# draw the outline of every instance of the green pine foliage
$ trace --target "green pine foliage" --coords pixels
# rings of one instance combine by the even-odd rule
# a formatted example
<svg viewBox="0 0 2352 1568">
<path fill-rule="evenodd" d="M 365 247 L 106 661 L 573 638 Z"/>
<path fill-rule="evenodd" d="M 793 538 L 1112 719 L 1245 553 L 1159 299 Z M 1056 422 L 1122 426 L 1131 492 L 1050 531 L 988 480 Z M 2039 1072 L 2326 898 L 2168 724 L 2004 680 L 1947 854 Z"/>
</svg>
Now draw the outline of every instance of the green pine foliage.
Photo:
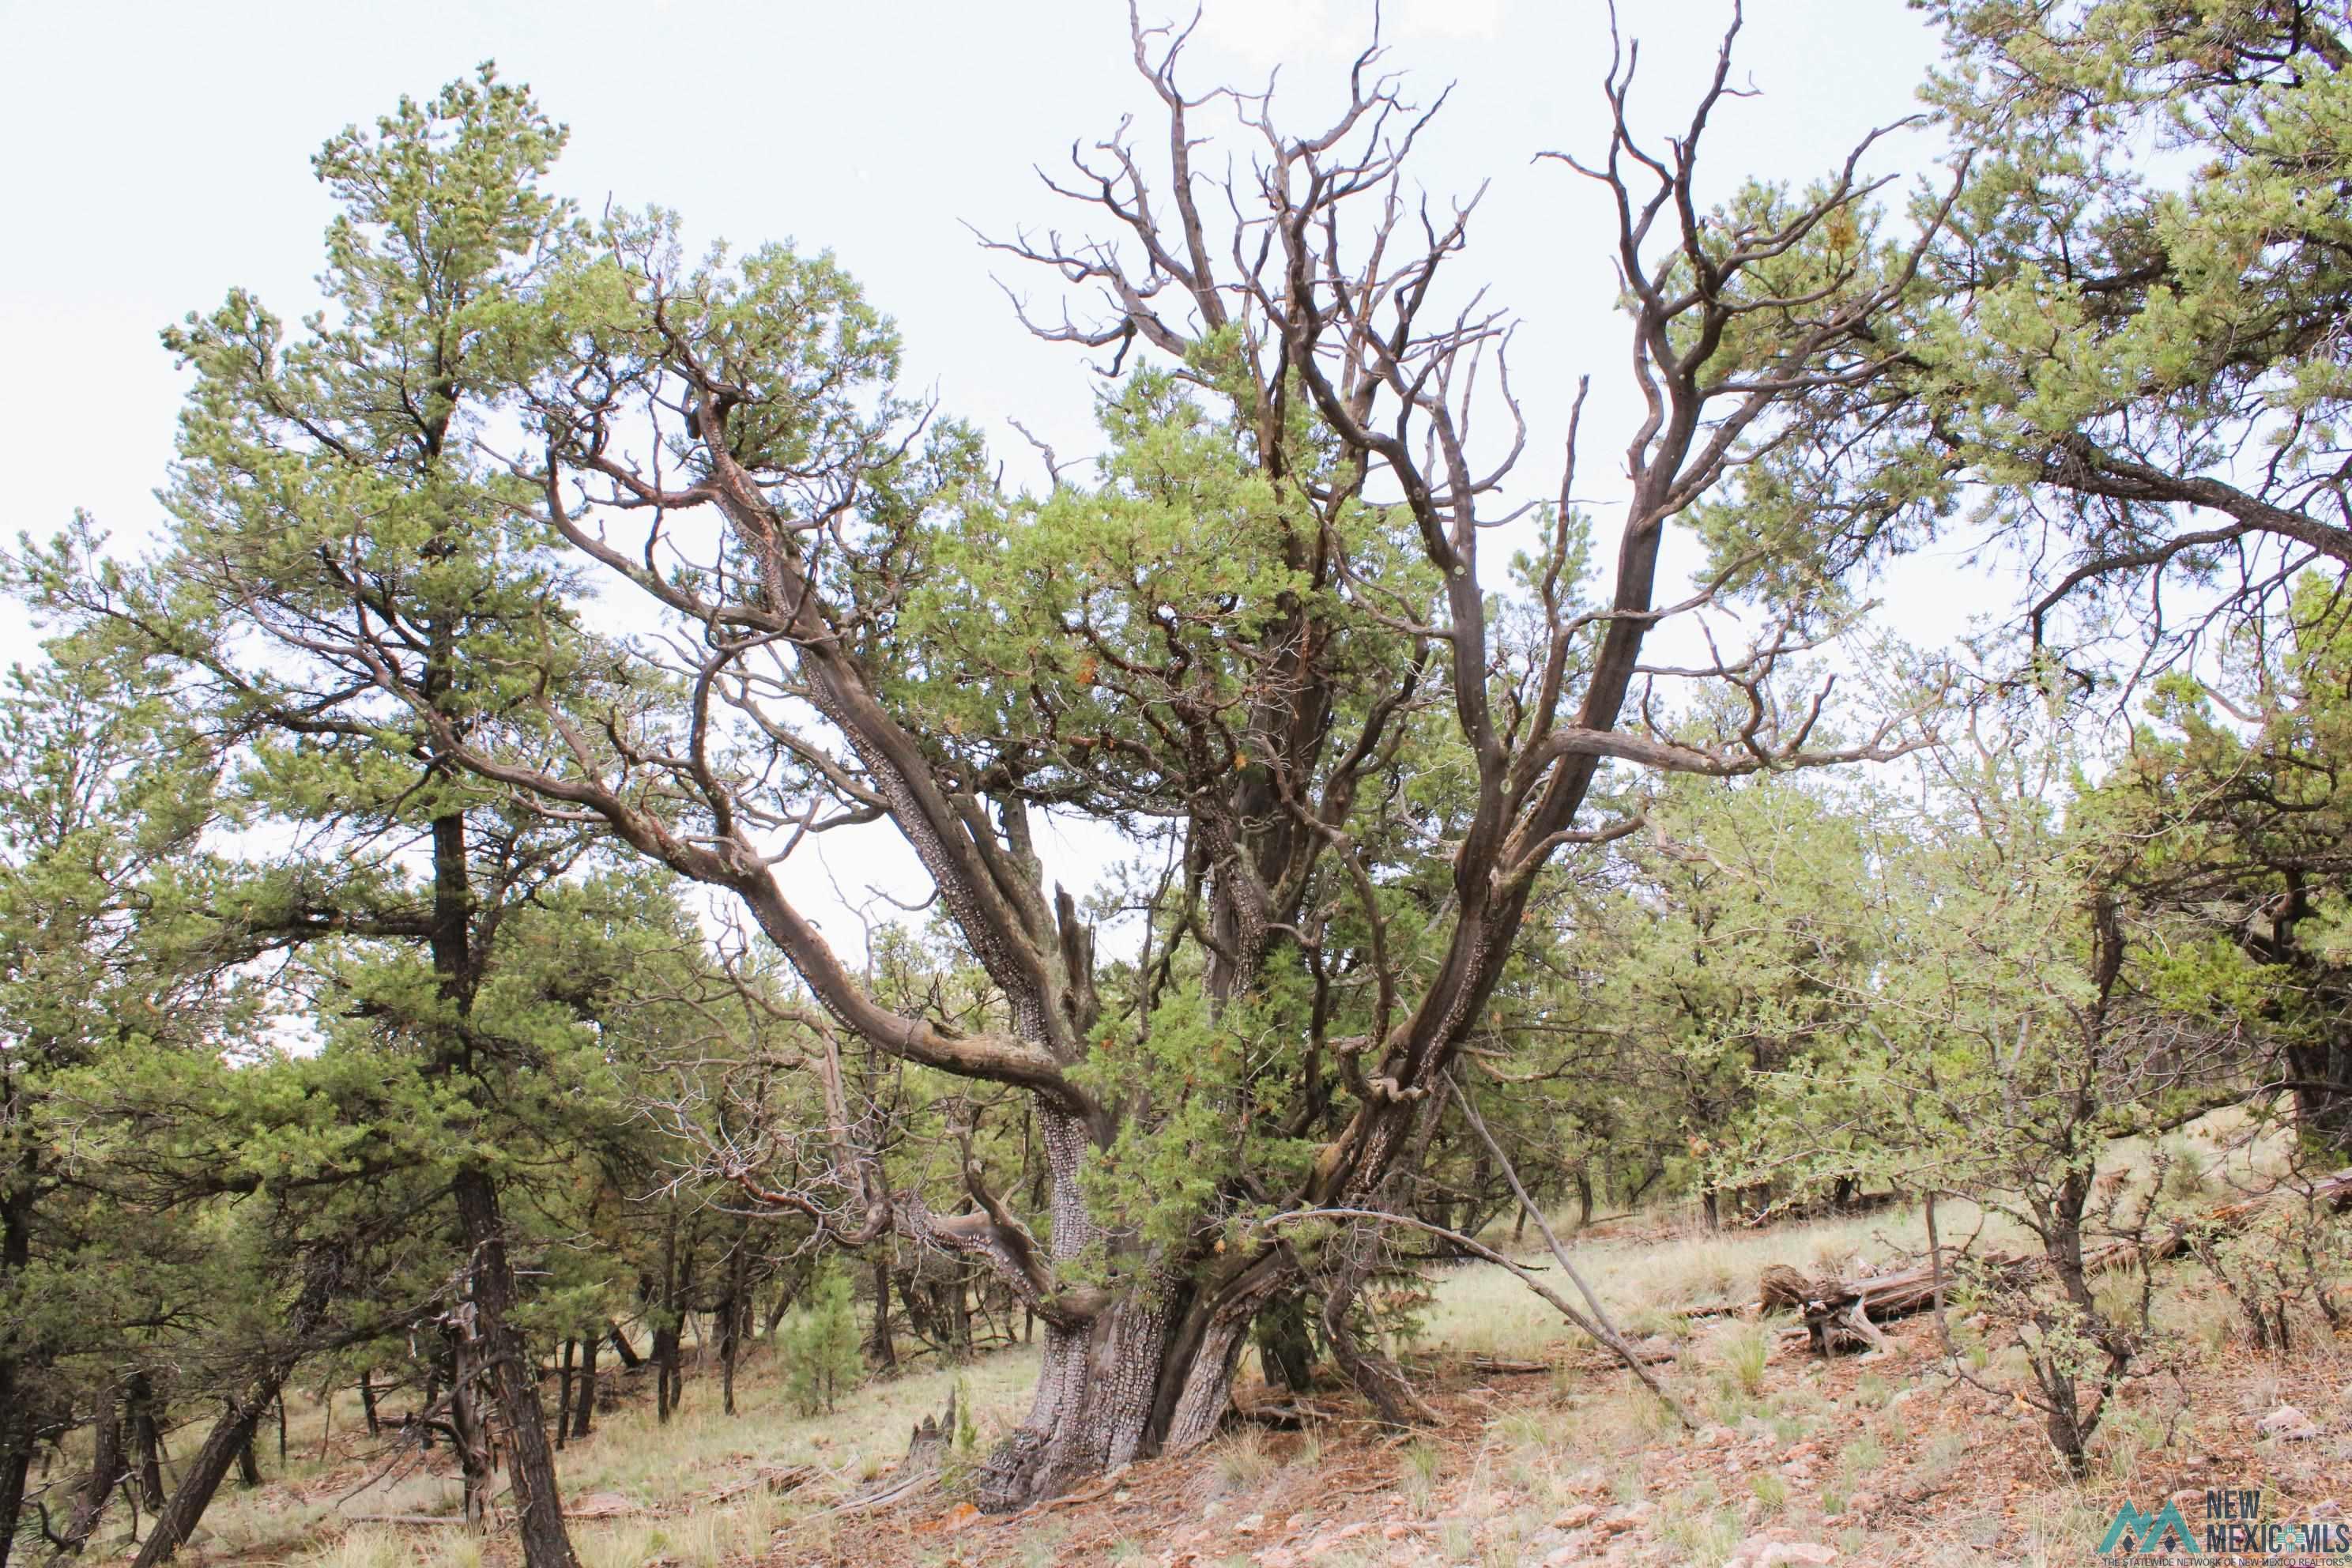
<svg viewBox="0 0 2352 1568">
<path fill-rule="evenodd" d="M 802 1303 L 792 1310 L 779 1327 L 778 1352 L 783 1367 L 787 1396 L 803 1414 L 810 1415 L 831 1411 L 838 1395 L 858 1384 L 864 1370 L 851 1284 L 845 1274 L 830 1269 L 819 1277 Z"/>
</svg>

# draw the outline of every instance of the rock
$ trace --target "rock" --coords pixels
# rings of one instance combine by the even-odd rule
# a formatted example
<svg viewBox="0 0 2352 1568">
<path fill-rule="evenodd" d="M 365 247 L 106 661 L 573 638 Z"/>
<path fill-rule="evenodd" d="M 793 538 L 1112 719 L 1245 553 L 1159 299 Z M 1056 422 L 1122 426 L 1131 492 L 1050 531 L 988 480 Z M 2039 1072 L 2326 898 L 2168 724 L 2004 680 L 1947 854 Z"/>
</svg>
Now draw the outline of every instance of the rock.
<svg viewBox="0 0 2352 1568">
<path fill-rule="evenodd" d="M 1777 1568 L 1780 1564 L 1821 1565 L 1832 1563 L 1840 1555 L 1836 1548 L 1822 1543 L 1804 1542 L 1777 1542 L 1765 1544 L 1752 1560 L 1753 1568 Z"/>
<path fill-rule="evenodd" d="M 2307 1440 L 2320 1436 L 2320 1429 L 2298 1408 L 2291 1405 L 2283 1404 L 2258 1423 L 2258 1429 L 2262 1434 L 2284 1441 Z"/>
<path fill-rule="evenodd" d="M 1587 1503 L 1574 1506 L 1562 1512 L 1553 1522 L 1555 1527 L 1566 1531 L 1580 1530 L 1590 1524 L 1598 1517 L 1600 1510 L 1596 1506 Z"/>
<path fill-rule="evenodd" d="M 1561 1568 L 1585 1555 L 1586 1543 L 1580 1540 L 1560 1546 L 1542 1559 L 1543 1568 Z"/>
<path fill-rule="evenodd" d="M 1693 1440 L 1698 1446 L 1709 1447 L 1718 1447 L 1730 1444 L 1734 1436 L 1730 1429 L 1721 1425 L 1709 1425 L 1696 1433 Z"/>
<path fill-rule="evenodd" d="M 2341 1517 L 2344 1511 L 2343 1506 L 2339 1501 L 2331 1499 L 2314 1504 L 2307 1511 L 2311 1519 L 2336 1519 Z"/>
<path fill-rule="evenodd" d="M 1399 1522 L 1392 1522 L 1382 1527 L 1381 1533 L 1384 1540 L 1393 1542 L 1413 1532 L 1412 1526 Z"/>
<path fill-rule="evenodd" d="M 1328 1538 L 1335 1542 L 1344 1542 L 1371 1532 L 1377 1527 L 1372 1521 L 1358 1521 L 1343 1527 Z"/>
<path fill-rule="evenodd" d="M 1236 1521 L 1233 1527 L 1236 1534 L 1253 1534 L 1263 1529 L 1265 1522 L 1264 1513 L 1253 1513 Z"/>
<path fill-rule="evenodd" d="M 1281 1547 L 1273 1547 L 1258 1554 L 1253 1559 L 1259 1568 L 1299 1568 L 1301 1560 L 1296 1552 Z"/>
</svg>

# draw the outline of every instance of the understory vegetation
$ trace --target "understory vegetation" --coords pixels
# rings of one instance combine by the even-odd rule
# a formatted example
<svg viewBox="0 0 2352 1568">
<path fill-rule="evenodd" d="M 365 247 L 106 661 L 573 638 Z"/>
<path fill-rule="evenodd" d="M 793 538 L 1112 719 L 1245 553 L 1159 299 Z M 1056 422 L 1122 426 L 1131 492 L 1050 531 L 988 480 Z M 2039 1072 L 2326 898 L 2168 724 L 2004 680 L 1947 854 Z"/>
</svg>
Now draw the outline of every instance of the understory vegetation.
<svg viewBox="0 0 2352 1568">
<path fill-rule="evenodd" d="M 1092 377 L 1100 452 L 1020 488 L 973 426 L 904 386 L 897 327 L 827 251 L 689 247 L 679 214 L 558 195 L 566 128 L 490 66 L 326 142 L 322 312 L 290 321 L 243 289 L 163 332 L 188 387 L 152 546 L 126 549 L 88 516 L 0 552 L 0 591 L 47 639 L 0 693 L 0 1563 L 85 1557 L 341 1563 L 1144 1561 L 1811 1562 L 2088 1551 L 2120 1501 L 2271 1480 L 2274 1517 L 2302 1521 L 2348 1453 L 2338 1338 L 2352 1319 L 2352 513 L 2341 425 L 2352 390 L 2352 15 L 2307 0 L 1937 0 L 1946 51 L 1918 117 L 1824 171 L 1738 166 L 1738 18 L 1694 103 L 1654 102 L 1612 26 L 1600 145 L 1543 160 L 1617 267 L 1622 376 L 1579 385 L 1564 428 L 1530 430 L 1506 316 L 1474 273 L 1478 200 L 1421 194 L 1416 150 L 1434 111 L 1372 50 L 1320 125 L 1293 125 L 1288 99 L 1192 81 L 1182 31 L 1133 24 L 1141 115 L 1047 182 L 1070 225 L 991 229 L 993 258 L 1060 295 L 1016 308 Z M 1927 550 L 1980 570 L 1981 630 L 1962 647 L 1911 647 L 1873 595 Z"/>
</svg>

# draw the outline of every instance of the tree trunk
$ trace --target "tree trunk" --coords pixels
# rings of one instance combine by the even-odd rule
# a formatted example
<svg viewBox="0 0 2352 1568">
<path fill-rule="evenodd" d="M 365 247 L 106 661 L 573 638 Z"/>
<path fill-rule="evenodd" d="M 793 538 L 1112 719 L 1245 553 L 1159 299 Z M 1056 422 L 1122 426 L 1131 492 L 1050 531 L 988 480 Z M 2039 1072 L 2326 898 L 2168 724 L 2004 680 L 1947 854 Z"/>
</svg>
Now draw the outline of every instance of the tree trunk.
<svg viewBox="0 0 2352 1568">
<path fill-rule="evenodd" d="M 265 1356 L 257 1372 L 240 1395 L 232 1396 L 163 1506 L 136 1559 L 133 1568 L 153 1568 L 171 1558 L 194 1531 L 239 1452 L 248 1448 L 261 1415 L 300 1360 L 309 1339 L 323 1322 L 330 1304 L 341 1281 L 345 1260 L 339 1249 L 321 1246 L 313 1249 L 305 1269 L 305 1287 L 289 1315 L 285 1339 Z"/>
<path fill-rule="evenodd" d="M 92 1425 L 93 1447 L 91 1467 L 75 1498 L 73 1511 L 64 1531 L 58 1538 L 53 1563 L 79 1555 L 96 1528 L 113 1490 L 125 1475 L 123 1426 L 121 1412 L 111 1394 Z"/>
<path fill-rule="evenodd" d="M 472 1330 L 507 1429 L 511 1491 L 518 1513 L 527 1568 L 579 1568 L 562 1516 L 560 1494 L 533 1367 L 509 1317 L 513 1303 L 513 1280 L 495 1187 L 487 1173 L 470 1166 L 457 1173 L 452 1188 L 470 1251 L 469 1298 L 476 1313 Z"/>
<path fill-rule="evenodd" d="M 151 1380 L 144 1371 L 132 1373 L 126 1391 L 126 1414 L 131 1445 L 136 1449 L 141 1502 L 151 1511 L 162 1511 L 166 1502 L 162 1469 L 162 1439 Z"/>
<path fill-rule="evenodd" d="M 727 1262 L 726 1285 L 717 1310 L 722 1378 L 722 1412 L 730 1417 L 736 1414 L 735 1378 L 745 1305 L 744 1299 L 750 1263 L 748 1225 L 740 1226 Z"/>
<path fill-rule="evenodd" d="M 1062 1493 L 1107 1469 L 1157 1452 L 1181 1452 L 1212 1437 L 1230 1404 L 1230 1392 L 1248 1329 L 1265 1301 L 1295 1280 L 1284 1255 L 1270 1251 L 1246 1262 L 1237 1259 L 1197 1287 L 1140 1284 L 1081 1324 L 1045 1323 L 1039 1376 L 1028 1416 L 984 1463 L 976 1499 L 983 1511 L 1007 1512 Z M 1077 1255 L 1097 1235 L 1079 1201 L 1074 1142 L 1085 1136 L 1072 1118 L 1041 1106 L 1047 1158 L 1054 1170 L 1055 1220 L 1052 1245 L 1056 1257 Z"/>
<path fill-rule="evenodd" d="M 381 1436 L 381 1423 L 374 1387 L 372 1379 L 372 1369 L 363 1369 L 360 1377 L 359 1389 L 368 1434 L 372 1438 Z"/>
<path fill-rule="evenodd" d="M 568 1335 L 562 1342 L 559 1360 L 559 1405 L 554 1426 L 553 1447 L 560 1452 L 565 1446 L 571 1424 L 571 1414 L 574 1390 L 574 1368 L 575 1341 Z"/>
<path fill-rule="evenodd" d="M 0 1568 L 6 1568 L 22 1508 L 36 1442 L 37 1416 L 26 1392 L 24 1331 L 15 1323 L 0 1325 Z M 0 1284 L 20 1278 L 30 1263 L 30 1183 L 26 1180 L 0 1208 Z M 16 1079 L 0 1077 L 7 1094 L 0 1108 L 13 1113 Z M 20 1160 L 24 1172 L 29 1176 L 34 1156 L 28 1148 Z"/>
<path fill-rule="evenodd" d="M 634 1371 L 643 1364 L 643 1359 L 634 1349 L 625 1332 L 617 1321 L 609 1321 L 606 1326 L 609 1342 L 621 1359 L 625 1370 Z"/>
<path fill-rule="evenodd" d="M 788 1282 L 780 1287 L 777 1294 L 765 1313 L 761 1337 L 772 1342 L 782 1321 L 792 1306 L 795 1294 L 794 1288 Z"/>
<path fill-rule="evenodd" d="M 873 1286 L 875 1297 L 875 1311 L 868 1344 L 868 1355 L 878 1372 L 888 1372 L 896 1369 L 895 1349 L 890 1325 L 891 1275 L 887 1249 L 877 1249 L 873 1267 Z"/>
<path fill-rule="evenodd" d="M 170 1558 L 194 1529 L 241 1449 L 248 1444 L 262 1410 L 257 1401 L 242 1405 L 233 1400 L 196 1452 L 135 1560 L 134 1568 L 154 1568 Z"/>
<path fill-rule="evenodd" d="M 593 1412 L 598 1392 L 597 1371 L 601 1339 L 592 1334 L 582 1342 L 578 1387 L 575 1398 L 571 1436 L 575 1441 L 590 1436 Z"/>
<path fill-rule="evenodd" d="M 672 1412 L 672 1382 L 677 1364 L 681 1312 L 678 1307 L 677 1270 L 678 1221 L 673 1210 L 665 1232 L 660 1289 L 657 1296 L 651 1356 L 656 1374 L 657 1424 L 667 1425 Z"/>
<path fill-rule="evenodd" d="M 2295 1119 L 2298 1130 L 2310 1142 L 2338 1153 L 2352 1153 L 2352 1038 L 2329 1028 L 2315 1039 L 2288 1044 L 2286 1053 L 2294 1087 Z"/>
<path fill-rule="evenodd" d="M 257 1417 L 247 1428 L 235 1458 L 240 1487 L 249 1489 L 259 1488 L 263 1479 L 254 1447 L 254 1436 L 258 1425 Z"/>
<path fill-rule="evenodd" d="M 1295 1294 L 1286 1295 L 1257 1317 L 1255 1331 L 1261 1360 L 1270 1381 L 1276 1381 L 1295 1394 L 1310 1391 L 1313 1381 L 1314 1351 L 1305 1301 Z"/>
<path fill-rule="evenodd" d="M 482 1356 L 467 1336 L 458 1320 L 448 1327 L 453 1369 L 449 1391 L 447 1428 L 462 1473 L 464 1517 L 477 1529 L 487 1530 L 491 1521 L 497 1463 L 494 1441 L 483 1406 L 482 1389 L 488 1373 Z"/>
<path fill-rule="evenodd" d="M 0 1367 L 0 1568 L 6 1568 L 25 1494 L 34 1445 L 32 1413 L 13 1399 L 12 1378 Z"/>
</svg>

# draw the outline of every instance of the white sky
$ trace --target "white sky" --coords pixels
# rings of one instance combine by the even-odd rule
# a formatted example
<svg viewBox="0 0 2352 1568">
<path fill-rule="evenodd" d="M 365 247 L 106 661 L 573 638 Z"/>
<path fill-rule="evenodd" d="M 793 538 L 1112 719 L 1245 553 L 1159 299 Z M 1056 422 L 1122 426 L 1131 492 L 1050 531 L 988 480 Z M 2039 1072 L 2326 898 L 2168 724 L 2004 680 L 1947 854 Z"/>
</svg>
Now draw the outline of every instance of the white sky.
<svg viewBox="0 0 2352 1568">
<path fill-rule="evenodd" d="M 1114 0 L 921 1 L 817 5 L 796 0 L 499 0 L 363 6 L 327 0 L 64 4 L 0 0 L 0 191 L 14 242 L 0 247 L 0 433 L 11 481 L 0 534 L 50 534 L 83 506 L 128 544 L 152 529 L 183 380 L 156 342 L 158 329 L 243 284 L 289 319 L 311 308 L 328 204 L 307 163 L 322 139 L 494 58 L 574 132 L 556 184 L 587 205 L 656 202 L 681 211 L 695 237 L 833 248 L 905 331 L 910 382 L 985 426 L 1015 475 L 1039 467 L 1004 417 L 1020 417 L 1068 458 L 1091 452 L 1090 378 L 1073 351 L 1031 341 L 1013 320 L 992 275 L 1049 301 L 1055 282 L 979 250 L 970 232 L 1090 221 L 1041 189 L 1032 173 L 1152 105 L 1129 63 L 1125 9 Z M 1514 366 L 1533 426 L 1523 479 L 1549 490 L 1575 376 L 1592 373 L 1581 494 L 1610 496 L 1630 415 L 1624 327 L 1612 310 L 1612 228 L 1592 188 L 1535 151 L 1599 149 L 1607 16 L 1601 0 L 1394 0 L 1387 11 L 1391 59 L 1423 98 L 1457 84 L 1421 159 L 1420 176 L 1441 197 L 1493 183 L 1463 262 L 1526 320 Z M 1830 169 L 1866 128 L 1909 113 L 1935 42 L 1901 0 L 1751 0 L 1738 68 L 1764 96 L 1725 106 L 1711 147 L 1719 181 L 1754 173 L 1801 182 Z M 1255 84 L 1279 63 L 1288 101 L 1312 111 L 1370 30 L 1367 0 L 1208 0 L 1189 79 Z M 1680 126 L 1727 11 L 1717 0 L 1625 4 L 1626 30 L 1645 45 L 1636 116 L 1660 134 Z M 1958 581 L 1946 555 L 1910 563 L 1890 587 L 1906 637 L 1937 642 L 2011 598 L 2008 581 Z M 1878 172 L 1916 168 L 1933 150 L 1917 138 L 1886 152 Z M 28 628 L 0 620 L 0 661 L 31 653 Z"/>
</svg>

